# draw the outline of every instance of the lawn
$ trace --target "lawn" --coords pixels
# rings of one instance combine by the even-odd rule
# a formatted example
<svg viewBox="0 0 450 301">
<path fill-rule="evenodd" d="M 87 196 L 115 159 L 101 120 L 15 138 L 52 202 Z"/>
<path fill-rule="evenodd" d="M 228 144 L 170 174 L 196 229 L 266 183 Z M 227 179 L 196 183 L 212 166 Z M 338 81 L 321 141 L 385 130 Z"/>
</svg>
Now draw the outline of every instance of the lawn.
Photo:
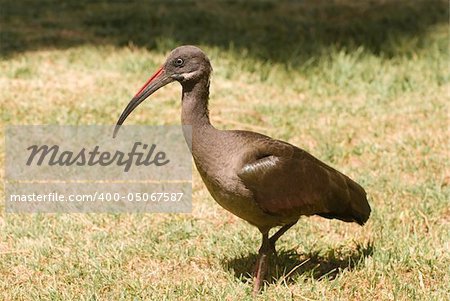
<svg viewBox="0 0 450 301">
<path fill-rule="evenodd" d="M 1 0 L 0 95 L 2 102 L 2 138 L 6 124 L 113 124 L 133 94 L 161 63 L 172 48 L 186 43 L 198 45 L 209 55 L 213 66 L 210 107 L 212 122 L 217 128 L 254 130 L 295 144 L 350 176 L 366 188 L 373 211 L 365 227 L 317 217 L 304 218 L 277 243 L 279 257 L 258 300 L 444 300 L 449 298 L 450 235 L 449 107 L 449 58 L 448 3 L 444 1 L 280 1 L 122 1 L 61 1 Z M 193 212 L 188 214 L 13 214 L 4 212 L 4 186 L 0 194 L 0 300 L 251 300 L 251 272 L 260 242 L 260 234 L 257 229 L 222 209 L 211 197 L 193 166 Z M 162 89 L 136 111 L 127 124 L 180 124 L 180 86 L 173 84 Z M 2 149 L 0 160 L 4 167 L 5 155 Z"/>
</svg>

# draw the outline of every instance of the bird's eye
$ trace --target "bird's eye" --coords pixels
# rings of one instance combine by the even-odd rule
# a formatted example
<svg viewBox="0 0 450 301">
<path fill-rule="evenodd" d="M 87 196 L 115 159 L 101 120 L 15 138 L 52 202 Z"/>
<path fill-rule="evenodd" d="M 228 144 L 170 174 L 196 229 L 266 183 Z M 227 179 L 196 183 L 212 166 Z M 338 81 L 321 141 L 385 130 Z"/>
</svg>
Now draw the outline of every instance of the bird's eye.
<svg viewBox="0 0 450 301">
<path fill-rule="evenodd" d="M 179 58 L 174 61 L 174 65 L 178 67 L 182 66 L 184 64 L 184 60 L 180 58 Z"/>
</svg>

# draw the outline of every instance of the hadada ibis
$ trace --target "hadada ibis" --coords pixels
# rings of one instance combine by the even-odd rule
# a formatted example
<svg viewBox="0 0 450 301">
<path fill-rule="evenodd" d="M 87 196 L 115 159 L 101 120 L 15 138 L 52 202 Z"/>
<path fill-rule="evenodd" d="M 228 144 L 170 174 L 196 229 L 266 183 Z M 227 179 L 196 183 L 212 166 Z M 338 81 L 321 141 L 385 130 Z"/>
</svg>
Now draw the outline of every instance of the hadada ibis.
<svg viewBox="0 0 450 301">
<path fill-rule="evenodd" d="M 181 120 L 182 124 L 192 126 L 191 151 L 197 168 L 210 194 L 222 207 L 258 228 L 262 235 L 262 241 L 254 271 L 254 293 L 259 291 L 267 270 L 269 256 L 274 253 L 276 241 L 303 216 L 318 215 L 325 218 L 357 223 L 362 225 L 368 220 L 371 210 L 364 189 L 350 178 L 317 159 L 307 152 L 286 142 L 274 139 L 259 133 L 237 130 L 218 130 L 210 123 L 208 107 L 210 79 L 212 69 L 209 59 L 202 50 L 194 46 L 181 46 L 172 51 L 163 65 L 145 84 L 131 100 L 120 116 L 114 132 L 114 137 L 128 115 L 144 100 L 160 88 L 176 80 L 182 87 L 182 107 Z M 282 226 L 276 233 L 269 237 L 269 229 Z"/>
</svg>

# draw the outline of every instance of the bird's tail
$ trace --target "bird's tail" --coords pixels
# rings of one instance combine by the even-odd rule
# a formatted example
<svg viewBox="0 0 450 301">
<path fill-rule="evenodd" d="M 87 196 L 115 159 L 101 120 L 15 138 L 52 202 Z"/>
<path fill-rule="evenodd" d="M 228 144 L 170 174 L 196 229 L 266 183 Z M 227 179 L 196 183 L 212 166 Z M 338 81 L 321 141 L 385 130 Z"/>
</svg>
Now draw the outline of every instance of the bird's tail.
<svg viewBox="0 0 450 301">
<path fill-rule="evenodd" d="M 350 179 L 348 178 L 347 183 L 352 200 L 350 204 L 352 216 L 355 222 L 363 226 L 370 216 L 371 210 L 370 206 L 367 199 L 367 195 L 364 189 L 358 184 Z"/>
<path fill-rule="evenodd" d="M 364 225 L 370 216 L 371 210 L 365 190 L 357 183 L 352 180 L 348 177 L 340 173 L 334 175 L 339 175 L 339 178 L 345 182 L 344 186 L 341 186 L 334 191 L 335 193 L 332 197 L 333 201 L 329 203 L 329 212 L 317 214 L 320 216 L 330 219 L 338 219 L 347 222 L 355 222 L 360 225 Z M 343 189 L 345 186 L 348 189 Z"/>
</svg>

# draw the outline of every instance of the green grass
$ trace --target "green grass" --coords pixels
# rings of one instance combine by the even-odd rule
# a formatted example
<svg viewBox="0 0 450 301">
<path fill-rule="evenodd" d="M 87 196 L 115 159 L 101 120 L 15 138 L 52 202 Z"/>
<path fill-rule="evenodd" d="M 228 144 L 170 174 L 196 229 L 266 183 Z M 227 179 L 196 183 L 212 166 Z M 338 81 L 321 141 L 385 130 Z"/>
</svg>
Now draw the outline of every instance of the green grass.
<svg viewBox="0 0 450 301">
<path fill-rule="evenodd" d="M 311 3 L 222 1 L 204 3 L 175 1 L 118 2 L 47 1 L 1 1 L 0 96 L 2 100 L 2 137 L 7 124 L 113 124 L 133 93 L 161 63 L 170 48 L 185 43 L 198 44 L 209 54 L 214 68 L 210 106 L 212 122 L 219 128 L 236 128 L 253 130 L 294 143 L 359 181 L 369 193 L 373 214 L 365 227 L 317 218 L 304 218 L 278 242 L 279 258 L 271 273 L 271 279 L 258 299 L 267 300 L 444 300 L 449 298 L 449 253 L 450 193 L 448 111 L 449 96 L 448 7 L 445 1 L 324 1 Z M 194 170 L 193 214 L 4 214 L 4 201 L 0 202 L 0 300 L 251 300 L 250 273 L 261 238 L 257 230 L 219 207 L 210 196 Z M 160 91 L 133 113 L 130 123 L 147 124 L 179 124 L 180 88 L 174 83 Z M 4 166 L 3 151 L 0 160 Z"/>
</svg>

